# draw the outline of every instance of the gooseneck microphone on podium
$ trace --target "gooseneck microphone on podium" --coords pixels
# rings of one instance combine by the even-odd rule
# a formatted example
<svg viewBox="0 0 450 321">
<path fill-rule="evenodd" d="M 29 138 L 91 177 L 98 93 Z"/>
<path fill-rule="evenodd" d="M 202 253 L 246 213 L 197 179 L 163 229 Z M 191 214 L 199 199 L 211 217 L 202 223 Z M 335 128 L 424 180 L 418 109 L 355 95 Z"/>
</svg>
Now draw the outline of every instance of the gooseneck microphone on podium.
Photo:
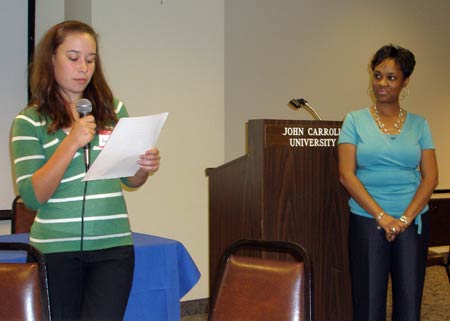
<svg viewBox="0 0 450 321">
<path fill-rule="evenodd" d="M 322 120 L 321 116 L 318 113 L 315 109 L 315 108 L 310 105 L 305 99 L 301 98 L 297 99 L 293 99 L 289 101 L 289 105 L 294 108 L 297 109 L 303 108 L 304 109 L 316 120 Z"/>
<path fill-rule="evenodd" d="M 92 104 L 88 99 L 82 98 L 77 103 L 76 107 L 79 114 L 79 117 L 82 118 L 88 115 L 92 112 Z M 89 143 L 85 145 L 84 150 L 84 156 L 86 168 L 86 171 L 89 167 L 90 163 L 90 154 L 89 156 L 90 148 L 90 143 Z"/>
</svg>

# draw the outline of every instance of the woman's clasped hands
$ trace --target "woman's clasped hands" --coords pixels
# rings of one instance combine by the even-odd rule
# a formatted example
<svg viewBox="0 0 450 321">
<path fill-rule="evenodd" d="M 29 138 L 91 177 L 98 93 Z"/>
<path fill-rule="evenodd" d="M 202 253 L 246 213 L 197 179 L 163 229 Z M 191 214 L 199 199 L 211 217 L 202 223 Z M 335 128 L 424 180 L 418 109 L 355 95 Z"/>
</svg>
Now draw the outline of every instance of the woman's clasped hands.
<svg viewBox="0 0 450 321">
<path fill-rule="evenodd" d="M 378 222 L 385 232 L 386 239 L 390 242 L 394 241 L 397 236 L 401 233 L 405 231 L 408 226 L 408 225 L 399 219 L 393 217 L 387 214 L 385 214 L 379 222 Z"/>
</svg>

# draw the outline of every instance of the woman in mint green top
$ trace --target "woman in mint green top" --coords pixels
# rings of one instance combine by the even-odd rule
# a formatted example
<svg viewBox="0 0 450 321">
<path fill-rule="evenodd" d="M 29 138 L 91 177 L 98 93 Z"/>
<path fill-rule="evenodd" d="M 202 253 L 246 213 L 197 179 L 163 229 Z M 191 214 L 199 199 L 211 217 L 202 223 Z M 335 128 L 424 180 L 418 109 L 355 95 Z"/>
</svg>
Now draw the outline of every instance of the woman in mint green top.
<svg viewBox="0 0 450 321">
<path fill-rule="evenodd" d="M 131 187 L 138 187 L 145 183 L 149 174 L 159 170 L 160 157 L 157 148 L 146 151 L 136 161 L 140 167 L 134 176 L 125 178 L 82 182 L 86 169 L 83 146 L 90 145 L 90 164 L 98 157 L 106 139 L 120 118 L 128 116 L 127 110 L 121 101 L 115 99 L 104 77 L 98 51 L 97 35 L 89 25 L 76 21 L 65 21 L 54 26 L 43 36 L 35 53 L 30 71 L 30 82 L 31 98 L 28 106 L 14 120 L 11 143 L 15 175 L 19 193 L 28 207 L 38 211 L 30 233 L 30 242 L 44 253 L 47 266 L 52 320 L 123 320 L 134 273 L 134 251 L 127 211 L 121 184 Z M 92 112 L 84 117 L 79 116 L 76 104 L 83 98 L 92 102 Z"/>
<path fill-rule="evenodd" d="M 353 312 L 354 321 L 380 321 L 386 319 L 386 303 L 388 279 L 390 274 L 392 281 L 393 305 L 392 320 L 419 321 L 429 235 L 428 216 L 428 201 L 438 181 L 438 176 L 434 146 L 428 124 L 423 117 L 409 113 L 400 106 L 399 95 L 409 83 L 415 64 L 415 57 L 409 50 L 389 44 L 379 49 L 371 61 L 372 76 L 371 85 L 375 102 L 371 107 L 349 113 L 344 120 L 338 144 L 340 180 L 350 195 L 349 253 L 352 280 Z"/>
<path fill-rule="evenodd" d="M 33 186 L 33 174 L 43 167 L 48 160 L 54 155 L 68 135 L 63 128 L 51 133 L 47 132 L 52 119 L 43 119 L 36 107 L 27 107 L 15 118 L 12 135 L 12 148 L 14 157 L 16 180 L 19 193 L 28 207 L 37 210 L 37 215 L 30 233 L 30 243 L 46 254 L 50 253 L 76 251 L 80 251 L 80 210 L 83 205 L 84 182 L 81 181 L 85 173 L 84 151 L 81 147 L 75 154 L 72 161 L 68 165 L 56 189 L 48 200 L 42 204 L 37 198 L 37 194 Z M 116 179 L 90 181 L 87 185 L 83 242 L 83 250 L 97 250 L 132 244 L 130 227 L 120 179 Z M 91 142 L 90 159 L 95 160 L 101 150 L 99 134 L 95 133 Z M 128 115 L 124 105 L 119 101 L 114 101 L 118 119 Z M 122 183 L 127 184 L 127 180 L 123 179 Z"/>
</svg>

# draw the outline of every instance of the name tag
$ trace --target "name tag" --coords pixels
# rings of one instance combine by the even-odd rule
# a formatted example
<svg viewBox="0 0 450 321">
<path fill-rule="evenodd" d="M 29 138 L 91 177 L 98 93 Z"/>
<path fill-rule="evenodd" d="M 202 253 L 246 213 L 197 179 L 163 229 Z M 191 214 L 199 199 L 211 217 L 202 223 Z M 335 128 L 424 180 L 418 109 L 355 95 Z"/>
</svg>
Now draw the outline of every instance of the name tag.
<svg viewBox="0 0 450 321">
<path fill-rule="evenodd" d="M 112 132 L 112 130 L 107 130 L 103 129 L 98 131 L 99 135 L 99 148 L 103 148 L 106 144 Z"/>
</svg>

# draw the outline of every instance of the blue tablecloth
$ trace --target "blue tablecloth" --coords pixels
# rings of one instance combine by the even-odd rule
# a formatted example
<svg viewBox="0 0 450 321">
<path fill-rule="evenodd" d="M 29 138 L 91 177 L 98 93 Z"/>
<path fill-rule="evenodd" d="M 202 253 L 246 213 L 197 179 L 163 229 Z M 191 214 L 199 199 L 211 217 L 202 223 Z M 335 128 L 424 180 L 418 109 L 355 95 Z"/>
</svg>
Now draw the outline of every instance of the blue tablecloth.
<svg viewBox="0 0 450 321">
<path fill-rule="evenodd" d="M 196 284 L 200 277 L 200 273 L 185 247 L 179 241 L 138 233 L 132 233 L 135 246 L 135 255 L 136 259 L 134 279 L 130 296 L 124 320 L 129 321 L 180 321 L 180 299 Z M 0 235 L 0 242 L 28 242 L 29 234 Z M 0 257 L 1 261 L 19 261 L 24 259 L 24 253 L 9 253 L 3 252 Z"/>
</svg>

